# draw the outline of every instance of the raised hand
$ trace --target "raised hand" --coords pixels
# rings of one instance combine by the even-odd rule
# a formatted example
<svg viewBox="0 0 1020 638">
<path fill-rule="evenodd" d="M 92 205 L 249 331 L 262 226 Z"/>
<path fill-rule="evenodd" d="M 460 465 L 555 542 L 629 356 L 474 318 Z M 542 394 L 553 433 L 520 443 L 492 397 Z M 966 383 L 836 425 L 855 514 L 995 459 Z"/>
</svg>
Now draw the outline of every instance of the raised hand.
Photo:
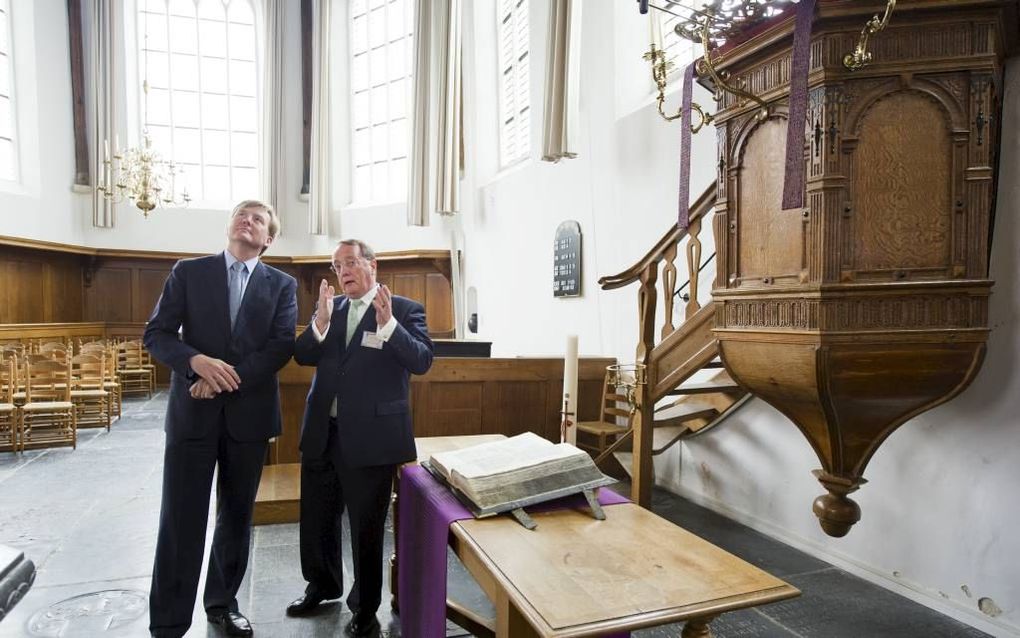
<svg viewBox="0 0 1020 638">
<path fill-rule="evenodd" d="M 328 284 L 327 279 L 322 279 L 320 285 L 316 309 L 315 324 L 320 334 L 325 332 L 328 329 L 332 312 L 335 293 L 334 287 Z"/>
<path fill-rule="evenodd" d="M 373 301 L 373 306 L 375 307 L 377 324 L 381 329 L 392 317 L 392 295 L 387 286 L 380 284 L 376 295 Z"/>
<path fill-rule="evenodd" d="M 237 390 L 241 381 L 240 377 L 231 365 L 221 360 L 210 357 L 203 354 L 191 356 L 189 362 L 191 369 L 211 386 L 217 393 Z"/>
</svg>

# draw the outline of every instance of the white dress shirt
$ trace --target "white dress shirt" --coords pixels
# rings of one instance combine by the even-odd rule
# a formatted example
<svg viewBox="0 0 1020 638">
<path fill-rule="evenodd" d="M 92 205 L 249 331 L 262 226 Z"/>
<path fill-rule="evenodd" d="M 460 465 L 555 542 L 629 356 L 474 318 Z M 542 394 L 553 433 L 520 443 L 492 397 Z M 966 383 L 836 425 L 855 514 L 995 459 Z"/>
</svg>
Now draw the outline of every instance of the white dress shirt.
<svg viewBox="0 0 1020 638">
<path fill-rule="evenodd" d="M 243 262 L 247 268 L 247 272 L 241 270 L 241 298 L 243 303 L 244 294 L 251 275 L 259 262 L 259 256 L 255 257 Z M 229 281 L 231 268 L 234 263 L 240 261 L 229 252 L 229 250 L 224 250 L 225 260 L 225 264 L 228 283 Z"/>
</svg>

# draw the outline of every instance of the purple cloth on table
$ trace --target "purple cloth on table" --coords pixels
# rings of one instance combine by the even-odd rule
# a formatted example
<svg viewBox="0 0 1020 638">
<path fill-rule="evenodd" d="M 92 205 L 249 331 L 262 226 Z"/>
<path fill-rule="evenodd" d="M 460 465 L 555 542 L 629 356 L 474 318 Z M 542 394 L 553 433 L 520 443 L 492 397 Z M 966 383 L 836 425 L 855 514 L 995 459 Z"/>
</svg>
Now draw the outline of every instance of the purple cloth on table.
<svg viewBox="0 0 1020 638">
<path fill-rule="evenodd" d="M 807 101 L 807 87 L 810 58 L 810 45 L 815 4 L 817 0 L 800 0 L 797 7 L 791 65 L 790 99 L 785 167 L 785 178 L 782 209 L 804 208 L 805 175 L 804 148 Z"/>
<path fill-rule="evenodd" d="M 678 209 L 678 225 L 681 230 L 686 230 L 689 225 L 689 197 L 692 132 L 691 127 L 693 76 L 696 62 L 692 62 L 685 68 L 682 87 L 683 94 L 681 112 L 681 140 Z"/>
<path fill-rule="evenodd" d="M 473 518 L 472 513 L 463 506 L 451 492 L 420 466 L 413 465 L 402 468 L 400 479 L 400 490 L 397 504 L 399 515 L 397 542 L 399 615 L 402 635 L 417 638 L 443 638 L 446 633 L 446 596 L 447 550 L 450 524 L 454 521 Z M 527 508 L 530 513 L 560 509 L 589 507 L 583 495 L 577 494 Z M 608 505 L 629 502 L 626 498 L 608 489 L 599 489 L 597 498 L 601 504 Z M 608 635 L 607 638 L 621 638 L 631 635 L 627 632 Z"/>
</svg>

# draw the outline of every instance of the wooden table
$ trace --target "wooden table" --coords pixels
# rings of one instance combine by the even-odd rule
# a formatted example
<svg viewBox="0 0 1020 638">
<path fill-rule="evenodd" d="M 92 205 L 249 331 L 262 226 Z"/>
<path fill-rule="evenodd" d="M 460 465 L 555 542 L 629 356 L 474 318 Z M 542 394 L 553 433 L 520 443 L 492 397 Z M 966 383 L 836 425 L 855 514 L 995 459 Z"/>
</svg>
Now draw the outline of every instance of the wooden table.
<svg viewBox="0 0 1020 638">
<path fill-rule="evenodd" d="M 586 512 L 568 510 L 531 514 L 539 528 L 530 532 L 508 516 L 458 521 L 451 525 L 450 545 L 493 603 L 498 614 L 494 620 L 484 618 L 449 599 L 447 616 L 479 637 L 516 638 L 571 638 L 684 622 L 683 638 L 710 637 L 709 622 L 721 613 L 799 596 L 799 590 L 649 511 L 630 503 L 604 507 L 608 519 L 599 522 Z M 437 453 L 505 438 L 496 435 L 416 438 L 419 461 Z M 390 582 L 396 582 L 395 557 Z"/>
<path fill-rule="evenodd" d="M 508 516 L 453 522 L 451 546 L 494 604 L 497 615 L 493 634 L 500 638 L 558 638 L 592 636 L 611 631 L 623 631 L 684 621 L 683 638 L 710 637 L 709 622 L 721 613 L 799 596 L 799 590 L 645 509 L 631 503 L 606 506 L 607 519 L 599 522 L 583 511 L 564 510 L 531 515 L 539 527 L 530 532 Z"/>
</svg>

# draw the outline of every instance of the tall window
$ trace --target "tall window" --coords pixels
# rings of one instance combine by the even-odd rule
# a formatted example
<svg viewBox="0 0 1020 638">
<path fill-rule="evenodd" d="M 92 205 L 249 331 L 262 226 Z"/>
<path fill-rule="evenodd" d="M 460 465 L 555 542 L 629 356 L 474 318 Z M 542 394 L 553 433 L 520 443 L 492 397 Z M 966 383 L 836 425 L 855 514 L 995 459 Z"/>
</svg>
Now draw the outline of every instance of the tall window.
<svg viewBox="0 0 1020 638">
<path fill-rule="evenodd" d="M 350 0 L 350 67 L 353 187 L 353 201 L 358 202 L 376 202 L 399 201 L 407 195 L 407 160 L 409 141 L 408 109 L 411 89 L 413 42 L 413 2 L 409 0 Z"/>
<path fill-rule="evenodd" d="M 497 16 L 497 30 L 499 43 L 500 101 L 499 113 L 500 165 L 505 167 L 528 157 L 530 153 L 530 108 L 529 39 L 528 0 L 499 0 Z"/>
<path fill-rule="evenodd" d="M 701 46 L 676 34 L 675 29 L 678 22 L 682 20 L 681 16 L 687 17 L 691 15 L 690 10 L 701 4 L 701 0 L 679 0 L 670 4 L 673 13 L 667 14 L 656 11 L 649 11 L 650 16 L 653 21 L 653 29 L 656 25 L 661 31 L 660 38 L 667 62 L 671 63 L 667 76 L 669 83 L 681 77 L 688 64 L 701 54 Z"/>
<path fill-rule="evenodd" d="M 254 13 L 250 0 L 140 0 L 138 22 L 141 70 L 149 86 L 147 99 L 143 98 L 143 122 L 152 138 L 154 148 L 165 157 L 171 157 L 184 168 L 189 194 L 200 204 L 221 205 L 259 194 L 258 102 L 259 68 Z"/>
<path fill-rule="evenodd" d="M 13 91 L 13 68 L 10 19 L 10 13 L 8 0 L 0 0 L 0 179 L 7 180 L 16 180 L 18 176 L 15 137 L 15 125 Z"/>
</svg>

